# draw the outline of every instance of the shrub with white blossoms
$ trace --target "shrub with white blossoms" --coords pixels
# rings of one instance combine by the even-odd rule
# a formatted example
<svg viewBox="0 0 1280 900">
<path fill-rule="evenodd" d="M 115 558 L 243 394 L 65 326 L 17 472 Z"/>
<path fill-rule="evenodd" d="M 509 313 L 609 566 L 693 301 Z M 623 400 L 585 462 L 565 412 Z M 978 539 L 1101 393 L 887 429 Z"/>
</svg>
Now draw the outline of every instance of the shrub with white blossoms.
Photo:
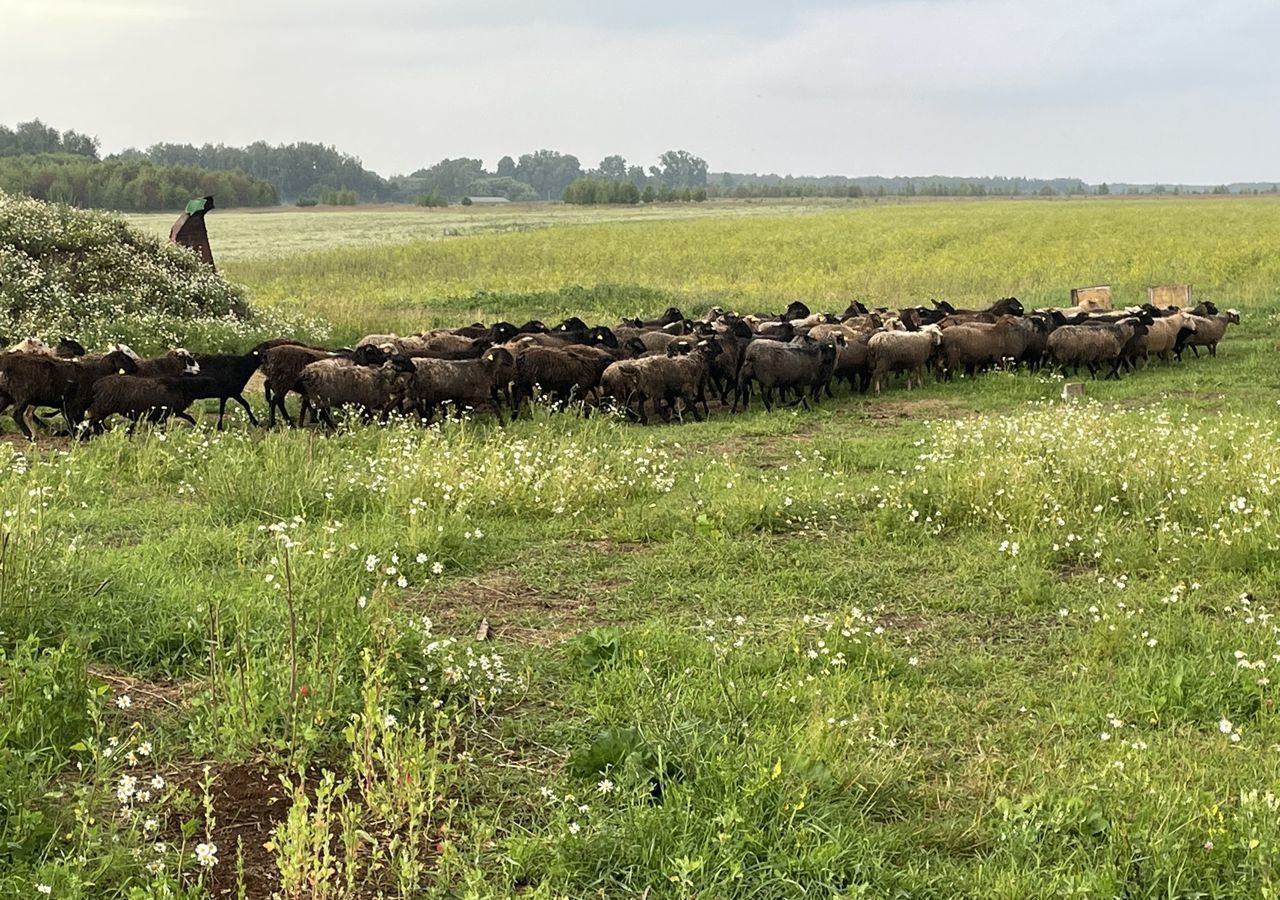
<svg viewBox="0 0 1280 900">
<path fill-rule="evenodd" d="M 409 672 L 420 692 L 429 697 L 437 709 L 447 704 L 490 708 L 500 699 L 523 690 L 525 686 L 525 676 L 508 671 L 505 658 L 497 650 L 479 642 L 463 642 L 453 638 L 435 636 L 433 620 L 426 616 L 407 619 L 404 623 L 406 632 L 415 636 L 420 655 L 416 661 L 417 666 Z"/>
<path fill-rule="evenodd" d="M 316 325 L 264 319 L 250 309 L 243 289 L 208 269 L 193 252 L 140 232 L 118 216 L 20 197 L 0 191 L 0 332 L 17 337 L 74 335 L 87 346 L 103 346 L 123 339 L 141 353 L 183 343 L 210 347 L 214 344 L 243 344 L 250 335 L 291 326 L 317 332 Z"/>
</svg>

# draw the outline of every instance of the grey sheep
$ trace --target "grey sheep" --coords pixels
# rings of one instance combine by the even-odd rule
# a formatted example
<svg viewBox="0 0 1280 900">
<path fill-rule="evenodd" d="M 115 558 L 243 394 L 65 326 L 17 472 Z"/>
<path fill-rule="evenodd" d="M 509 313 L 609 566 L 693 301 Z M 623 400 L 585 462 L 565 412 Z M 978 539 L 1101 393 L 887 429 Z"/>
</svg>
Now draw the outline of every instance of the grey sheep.
<svg viewBox="0 0 1280 900">
<path fill-rule="evenodd" d="M 393 361 L 381 366 L 361 365 L 349 358 L 333 357 L 308 364 L 302 371 L 299 380 L 307 398 L 320 420 L 330 428 L 337 428 L 332 416 L 332 409 L 354 405 L 362 410 L 366 421 L 370 421 L 375 413 L 382 414 L 384 419 L 394 404 L 400 379 L 411 366 L 407 361 L 397 365 Z"/>
<path fill-rule="evenodd" d="M 362 345 L 351 351 L 331 351 L 295 344 L 283 344 L 269 347 L 263 352 L 261 368 L 264 378 L 264 394 L 268 409 L 268 426 L 274 426 L 277 410 L 291 427 L 295 424 L 284 404 L 288 394 L 295 392 L 302 395 L 303 400 L 297 423 L 301 426 L 311 405 L 300 379 L 306 366 L 321 360 L 339 357 L 345 358 L 363 366 L 379 366 L 387 361 L 387 353 L 375 345 Z"/>
<path fill-rule="evenodd" d="M 1096 378 L 1099 368 L 1105 364 L 1115 364 L 1129 339 L 1134 336 L 1146 333 L 1147 326 L 1134 317 L 1117 323 L 1086 325 L 1065 325 L 1053 330 L 1048 339 L 1049 353 L 1054 362 L 1064 374 L 1068 365 L 1076 372 L 1081 364 L 1087 367 L 1092 377 Z"/>
<path fill-rule="evenodd" d="M 917 331 L 883 331 L 872 336 L 868 342 L 872 365 L 872 381 L 875 395 L 880 395 L 886 375 L 899 372 L 907 372 L 907 389 L 911 390 L 913 375 L 917 385 L 923 384 L 926 368 L 940 348 L 943 332 L 935 325 L 924 325 Z"/>
<path fill-rule="evenodd" d="M 806 336 L 786 343 L 775 341 L 755 340 L 746 349 L 738 378 L 738 397 L 735 401 L 735 411 L 740 400 L 743 410 L 749 406 L 752 383 L 759 383 L 766 411 L 773 407 L 773 390 L 778 389 L 784 401 L 788 390 L 795 391 L 798 399 L 807 408 L 806 389 L 813 400 L 817 401 L 819 391 L 826 387 L 832 376 L 839 347 L 844 343 L 844 335 L 836 335 L 833 344 L 822 343 Z"/>
</svg>

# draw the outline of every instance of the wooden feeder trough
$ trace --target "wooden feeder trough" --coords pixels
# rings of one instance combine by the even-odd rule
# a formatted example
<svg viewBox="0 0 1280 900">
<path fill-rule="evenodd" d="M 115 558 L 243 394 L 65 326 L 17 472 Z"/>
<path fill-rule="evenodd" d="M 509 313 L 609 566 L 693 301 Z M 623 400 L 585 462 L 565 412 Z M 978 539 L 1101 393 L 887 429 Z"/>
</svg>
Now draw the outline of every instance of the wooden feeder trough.
<svg viewBox="0 0 1280 900">
<path fill-rule="evenodd" d="M 1157 286 L 1148 287 L 1148 303 L 1158 308 L 1162 309 L 1172 306 L 1182 309 L 1192 307 L 1192 286 L 1188 284 L 1169 284 Z"/>
<path fill-rule="evenodd" d="M 1103 285 L 1085 288 L 1072 288 L 1071 293 L 1071 305 L 1085 311 L 1096 311 L 1109 310 L 1113 308 L 1112 304 L 1111 289 L 1109 285 Z"/>
</svg>

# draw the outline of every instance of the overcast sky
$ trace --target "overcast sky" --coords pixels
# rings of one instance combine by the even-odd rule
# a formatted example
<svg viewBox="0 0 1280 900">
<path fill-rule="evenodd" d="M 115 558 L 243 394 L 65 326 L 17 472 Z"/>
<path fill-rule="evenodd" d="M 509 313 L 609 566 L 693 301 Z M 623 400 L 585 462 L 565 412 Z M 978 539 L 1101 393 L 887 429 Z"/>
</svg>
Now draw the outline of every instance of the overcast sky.
<svg viewBox="0 0 1280 900">
<path fill-rule="evenodd" d="M 1217 182 L 1280 179 L 1280 53 L 1280 3 L 1275 0 L 790 0 L 652 0 L 624 5 L 584 0 L 0 0 L 0 123 L 31 119 L 98 135 L 106 152 L 158 142 L 318 141 L 335 145 L 383 175 L 412 171 L 447 156 L 480 156 L 491 169 L 500 156 L 547 148 L 575 154 L 589 167 L 611 152 L 648 165 L 665 149 L 685 148 L 707 159 L 712 170 L 816 174 L 1077 176 L 1089 181 Z"/>
</svg>

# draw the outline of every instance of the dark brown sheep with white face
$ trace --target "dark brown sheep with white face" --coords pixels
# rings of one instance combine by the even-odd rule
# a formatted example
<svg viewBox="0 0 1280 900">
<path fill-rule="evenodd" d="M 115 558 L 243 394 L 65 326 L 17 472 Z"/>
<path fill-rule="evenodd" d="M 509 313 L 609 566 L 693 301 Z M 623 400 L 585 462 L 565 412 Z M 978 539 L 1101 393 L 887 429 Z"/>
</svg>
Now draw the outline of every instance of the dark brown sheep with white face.
<svg viewBox="0 0 1280 900">
<path fill-rule="evenodd" d="M 104 355 L 67 360 L 42 355 L 17 353 L 0 355 L 0 411 L 12 406 L 14 420 L 22 434 L 30 440 L 33 436 L 26 419 L 27 411 L 36 406 L 51 407 L 61 410 L 69 426 L 74 427 L 81 422 L 92 399 L 93 384 L 99 379 L 115 373 L 132 373 L 137 371 L 138 365 L 131 356 L 118 349 Z"/>
<path fill-rule="evenodd" d="M 176 348 L 160 356 L 143 359 L 137 361 L 138 370 L 136 374 L 142 377 L 179 377 L 185 375 L 199 375 L 200 367 L 193 354 L 182 348 Z"/>
</svg>

